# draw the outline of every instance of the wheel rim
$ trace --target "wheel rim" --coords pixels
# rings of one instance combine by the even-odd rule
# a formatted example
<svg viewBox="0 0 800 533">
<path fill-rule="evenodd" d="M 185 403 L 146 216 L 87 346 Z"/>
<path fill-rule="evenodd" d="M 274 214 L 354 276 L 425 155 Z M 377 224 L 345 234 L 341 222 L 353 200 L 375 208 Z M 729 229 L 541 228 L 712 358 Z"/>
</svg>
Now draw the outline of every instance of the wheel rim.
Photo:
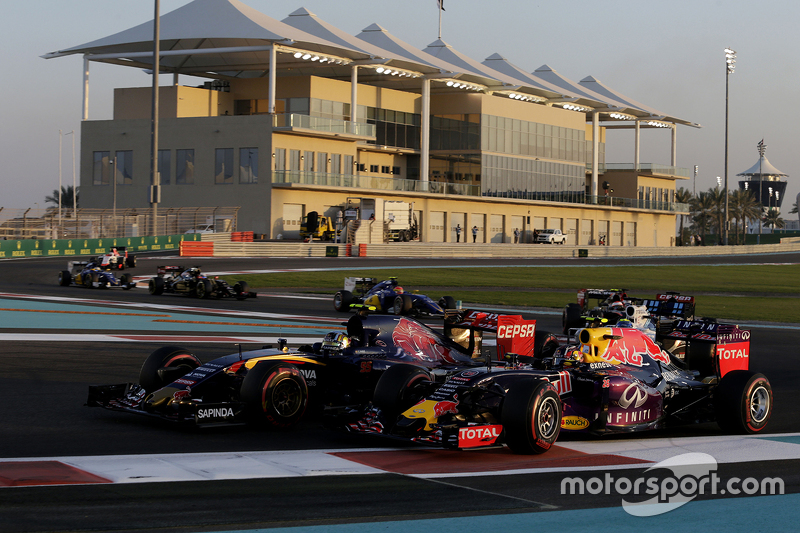
<svg viewBox="0 0 800 533">
<path fill-rule="evenodd" d="M 278 414 L 283 417 L 290 417 L 296 414 L 301 407 L 303 394 L 299 384 L 287 376 L 274 385 L 271 397 L 273 407 Z"/>
<path fill-rule="evenodd" d="M 402 313 L 402 300 L 398 298 L 397 297 L 394 301 L 393 306 L 393 311 L 395 315 L 401 315 Z"/>
<path fill-rule="evenodd" d="M 543 439 L 550 439 L 556 432 L 559 427 L 560 422 L 557 415 L 558 411 L 558 407 L 555 399 L 548 397 L 543 400 L 541 407 L 538 412 L 535 422 Z"/>
<path fill-rule="evenodd" d="M 769 412 L 770 403 L 769 394 L 765 387 L 763 385 L 758 387 L 751 393 L 750 410 L 751 419 L 757 424 L 762 423 L 766 418 Z"/>
<path fill-rule="evenodd" d="M 338 293 L 334 296 L 334 305 L 336 309 L 341 309 L 342 305 L 342 295 Z"/>
</svg>

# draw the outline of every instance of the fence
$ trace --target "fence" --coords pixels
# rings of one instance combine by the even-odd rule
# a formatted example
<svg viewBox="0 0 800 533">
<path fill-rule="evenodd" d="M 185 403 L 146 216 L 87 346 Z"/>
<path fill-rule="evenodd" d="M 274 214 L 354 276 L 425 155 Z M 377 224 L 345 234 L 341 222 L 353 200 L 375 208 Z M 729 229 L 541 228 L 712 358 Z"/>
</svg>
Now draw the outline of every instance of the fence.
<svg viewBox="0 0 800 533">
<path fill-rule="evenodd" d="M 0 207 L 0 240 L 17 239 L 100 239 L 182 234 L 197 228 L 207 228 L 215 225 L 209 231 L 235 231 L 239 207 L 197 207 L 163 208 L 158 209 L 155 224 L 151 208 L 117 209 L 98 209 L 80 208 L 76 210 L 62 208 L 60 217 L 57 208 L 39 209 L 12 209 Z"/>
</svg>

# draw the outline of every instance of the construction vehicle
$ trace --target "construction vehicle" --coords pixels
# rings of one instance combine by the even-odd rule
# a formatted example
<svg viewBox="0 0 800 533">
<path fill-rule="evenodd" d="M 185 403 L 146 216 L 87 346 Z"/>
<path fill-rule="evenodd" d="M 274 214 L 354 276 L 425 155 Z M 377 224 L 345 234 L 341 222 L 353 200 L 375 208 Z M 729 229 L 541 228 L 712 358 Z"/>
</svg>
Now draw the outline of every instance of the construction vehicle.
<svg viewBox="0 0 800 533">
<path fill-rule="evenodd" d="M 303 218 L 299 234 L 301 239 L 307 239 L 311 240 L 316 239 L 323 241 L 332 241 L 341 234 L 341 230 L 337 228 L 333 217 L 319 215 L 318 211 L 311 211 Z"/>
<path fill-rule="evenodd" d="M 377 198 L 358 198 L 348 197 L 344 212 L 345 221 L 360 221 L 362 226 L 365 222 L 377 220 L 382 221 L 382 233 L 384 242 L 396 241 L 401 242 L 411 241 L 419 238 L 419 226 L 413 210 L 413 203 L 398 201 L 390 201 Z"/>
</svg>

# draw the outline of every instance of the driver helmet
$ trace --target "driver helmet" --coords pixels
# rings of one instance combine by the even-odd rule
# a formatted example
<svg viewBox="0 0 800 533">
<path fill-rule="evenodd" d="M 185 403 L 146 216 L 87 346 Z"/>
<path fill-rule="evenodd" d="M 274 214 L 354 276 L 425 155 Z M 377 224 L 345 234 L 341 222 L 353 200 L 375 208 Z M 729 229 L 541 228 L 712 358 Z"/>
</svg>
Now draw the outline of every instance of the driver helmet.
<svg viewBox="0 0 800 533">
<path fill-rule="evenodd" d="M 632 321 L 628 319 L 620 319 L 619 321 L 618 319 L 616 326 L 620 328 L 634 328 L 634 325 Z"/>
<path fill-rule="evenodd" d="M 351 344 L 351 339 L 346 333 L 340 332 L 328 332 L 324 338 L 322 345 L 323 352 L 329 355 L 332 354 L 341 354 L 344 349 L 348 348 Z"/>
<path fill-rule="evenodd" d="M 404 289 L 400 286 L 397 286 L 393 289 L 396 294 L 402 294 L 404 293 Z"/>
</svg>

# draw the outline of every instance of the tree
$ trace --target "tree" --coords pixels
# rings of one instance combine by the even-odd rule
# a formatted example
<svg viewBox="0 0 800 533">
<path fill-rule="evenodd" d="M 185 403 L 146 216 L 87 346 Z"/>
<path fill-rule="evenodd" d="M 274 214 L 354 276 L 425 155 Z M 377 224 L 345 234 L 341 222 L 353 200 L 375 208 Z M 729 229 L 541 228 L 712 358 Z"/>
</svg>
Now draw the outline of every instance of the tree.
<svg viewBox="0 0 800 533">
<path fill-rule="evenodd" d="M 61 207 L 70 209 L 74 207 L 73 200 L 73 186 L 61 186 Z M 48 203 L 53 203 L 56 209 L 59 204 L 59 190 L 55 189 L 51 195 L 46 197 L 45 200 Z M 75 191 L 75 198 L 79 200 L 79 186 Z"/>
<path fill-rule="evenodd" d="M 771 227 L 781 229 L 785 227 L 785 221 L 781 218 L 778 210 L 774 209 L 768 211 L 764 218 L 764 223 L 767 227 Z"/>
<path fill-rule="evenodd" d="M 709 189 L 708 194 L 710 197 L 712 205 L 712 219 L 716 227 L 719 238 L 719 244 L 723 244 L 723 237 L 725 225 L 725 201 L 727 192 L 718 187 Z"/>
<path fill-rule="evenodd" d="M 690 201 L 690 205 L 692 221 L 695 229 L 700 235 L 704 235 L 708 232 L 708 228 L 712 219 L 713 204 L 713 200 L 708 192 L 701 192 Z"/>
<path fill-rule="evenodd" d="M 753 191 L 737 189 L 730 194 L 729 201 L 729 205 L 731 214 L 734 221 L 741 221 L 741 241 L 739 241 L 739 235 L 736 230 L 737 243 L 744 244 L 747 231 L 748 222 L 752 220 L 758 220 L 762 213 L 761 206 L 756 199 Z M 738 231 L 738 222 L 736 228 Z"/>
<path fill-rule="evenodd" d="M 675 195 L 675 202 L 678 203 L 691 204 L 694 197 L 691 191 L 687 189 L 681 187 L 676 190 Z M 682 213 L 679 217 L 679 237 L 680 245 L 684 245 L 684 219 L 685 217 Z"/>
</svg>

